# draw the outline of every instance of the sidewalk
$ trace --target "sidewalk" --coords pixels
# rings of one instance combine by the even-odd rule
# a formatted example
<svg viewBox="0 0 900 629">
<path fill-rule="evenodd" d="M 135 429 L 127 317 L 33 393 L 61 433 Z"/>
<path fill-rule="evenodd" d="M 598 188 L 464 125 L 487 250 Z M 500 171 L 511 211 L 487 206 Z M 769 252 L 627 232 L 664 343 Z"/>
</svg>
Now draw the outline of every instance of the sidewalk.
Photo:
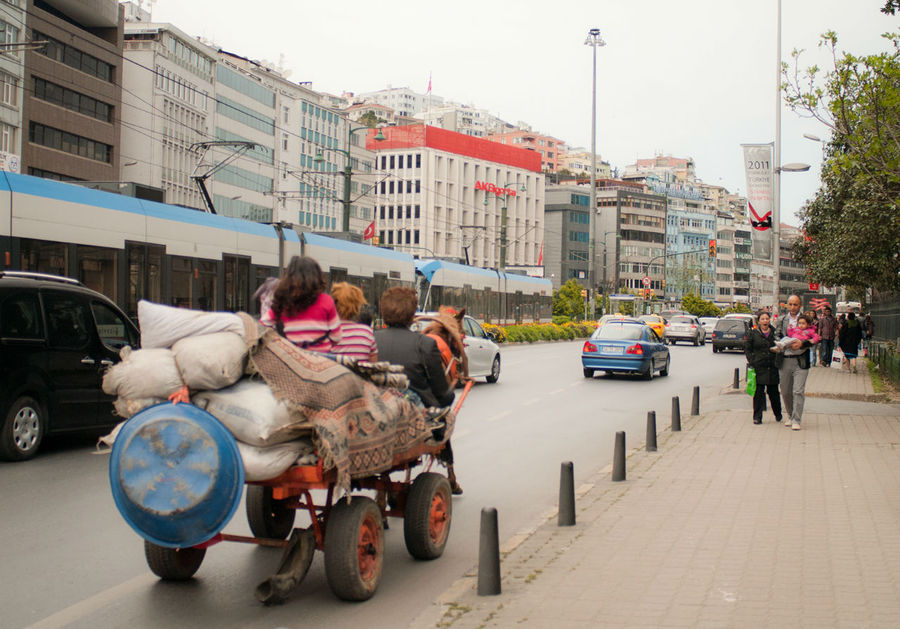
<svg viewBox="0 0 900 629">
<path fill-rule="evenodd" d="M 477 572 L 474 567 L 413 623 L 414 627 L 796 627 L 899 627 L 900 616 L 900 405 L 854 404 L 855 408 L 869 408 L 871 414 L 806 414 L 801 432 L 786 430 L 766 413 L 763 425 L 752 425 L 749 410 L 724 410 L 682 419 L 682 433 L 670 433 L 668 413 L 658 417 L 659 452 L 646 453 L 641 439 L 630 436 L 630 445 L 640 445 L 627 458 L 627 481 L 612 483 L 608 466 L 577 491 L 577 525 L 557 528 L 555 514 L 530 534 L 501 543 L 502 595 L 481 597 L 476 594 Z M 834 394 L 858 395 L 868 374 L 827 373 L 823 367 L 810 375 L 811 388 Z"/>
</svg>

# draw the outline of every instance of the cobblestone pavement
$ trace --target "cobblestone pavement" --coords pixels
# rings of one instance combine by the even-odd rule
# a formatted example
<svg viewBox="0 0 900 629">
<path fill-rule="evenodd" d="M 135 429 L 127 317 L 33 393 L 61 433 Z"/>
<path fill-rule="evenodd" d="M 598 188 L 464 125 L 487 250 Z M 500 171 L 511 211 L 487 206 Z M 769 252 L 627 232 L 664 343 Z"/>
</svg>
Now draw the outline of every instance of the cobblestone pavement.
<svg viewBox="0 0 900 629">
<path fill-rule="evenodd" d="M 659 452 L 644 452 L 642 438 L 629 437 L 630 451 L 625 482 L 612 482 L 609 468 L 598 471 L 577 493 L 577 525 L 558 528 L 555 513 L 533 531 L 506 541 L 501 547 L 502 594 L 480 597 L 476 593 L 477 571 L 475 567 L 415 620 L 413 627 L 791 627 L 897 628 L 900 624 L 900 405 L 817 402 L 817 411 L 832 404 L 842 412 L 812 412 L 804 415 L 802 431 L 787 430 L 766 414 L 763 425 L 753 425 L 748 410 L 722 409 L 682 419 L 682 432 L 668 431 L 668 416 L 658 418 Z M 854 394 L 868 377 L 818 368 L 810 378 L 811 389 L 827 386 L 833 376 L 845 379 L 828 392 Z"/>
</svg>

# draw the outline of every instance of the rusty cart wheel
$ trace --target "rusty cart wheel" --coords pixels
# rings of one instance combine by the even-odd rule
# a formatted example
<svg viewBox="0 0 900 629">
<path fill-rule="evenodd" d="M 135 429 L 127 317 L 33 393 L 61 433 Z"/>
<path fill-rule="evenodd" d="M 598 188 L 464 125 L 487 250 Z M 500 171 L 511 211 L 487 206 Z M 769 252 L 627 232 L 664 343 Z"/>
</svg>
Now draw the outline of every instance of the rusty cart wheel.
<svg viewBox="0 0 900 629">
<path fill-rule="evenodd" d="M 202 563 L 206 552 L 206 548 L 190 548 L 178 549 L 160 546 L 148 541 L 144 542 L 146 560 L 152 572 L 163 580 L 181 581 L 190 579 L 197 571 Z"/>
<path fill-rule="evenodd" d="M 254 536 L 266 538 L 285 539 L 292 532 L 295 516 L 295 510 L 285 505 L 287 501 L 274 499 L 272 487 L 256 485 L 249 485 L 247 489 L 246 502 L 246 510 L 249 526 Z"/>
<path fill-rule="evenodd" d="M 404 512 L 404 537 L 408 552 L 416 559 L 430 560 L 441 556 L 447 543 L 451 522 L 452 509 L 451 488 L 447 478 L 439 474 L 429 472 L 421 474 L 414 480 L 408 495 Z"/>
<path fill-rule="evenodd" d="M 375 501 L 365 496 L 352 496 L 349 503 L 344 499 L 339 500 L 330 510 L 325 533 L 324 556 L 327 581 L 333 593 L 340 599 L 351 601 L 361 601 L 369 599 L 376 591 L 382 572 L 384 553 L 384 540 L 382 515 Z"/>
</svg>

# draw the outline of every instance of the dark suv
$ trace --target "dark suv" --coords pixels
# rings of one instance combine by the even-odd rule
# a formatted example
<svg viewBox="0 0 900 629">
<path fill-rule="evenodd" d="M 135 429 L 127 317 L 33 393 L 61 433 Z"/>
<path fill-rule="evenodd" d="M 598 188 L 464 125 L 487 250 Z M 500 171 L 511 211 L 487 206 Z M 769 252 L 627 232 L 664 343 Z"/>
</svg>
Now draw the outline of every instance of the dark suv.
<svg viewBox="0 0 900 629">
<path fill-rule="evenodd" d="M 119 351 L 124 345 L 139 346 L 138 329 L 112 301 L 72 279 L 30 272 L 0 271 L 0 460 L 24 460 L 34 456 L 43 438 L 48 434 L 109 427 L 117 422 L 112 412 L 112 398 L 101 391 L 101 381 L 106 368 L 118 361 Z"/>
<path fill-rule="evenodd" d="M 737 349 L 743 351 L 745 347 L 751 327 L 750 320 L 743 318 L 723 318 L 718 320 L 712 334 L 712 347 L 713 353 L 719 352 L 729 349 Z"/>
</svg>

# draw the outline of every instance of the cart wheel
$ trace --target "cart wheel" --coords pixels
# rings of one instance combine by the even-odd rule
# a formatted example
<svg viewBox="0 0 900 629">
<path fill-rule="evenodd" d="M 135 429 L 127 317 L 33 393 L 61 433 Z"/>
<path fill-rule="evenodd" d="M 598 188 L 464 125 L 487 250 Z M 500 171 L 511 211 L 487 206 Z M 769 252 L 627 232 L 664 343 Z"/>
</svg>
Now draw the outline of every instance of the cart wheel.
<svg viewBox="0 0 900 629">
<path fill-rule="evenodd" d="M 344 499 L 339 500 L 331 509 L 328 516 L 324 547 L 324 555 L 327 580 L 332 591 L 338 598 L 350 601 L 361 601 L 369 599 L 375 592 L 381 577 L 384 554 L 384 538 L 381 512 L 374 501 L 368 497 L 356 495 L 352 497 L 349 503 Z"/>
<path fill-rule="evenodd" d="M 169 580 L 180 581 L 190 579 L 200 567 L 206 552 L 206 548 L 193 548 L 177 549 L 160 546 L 146 540 L 144 544 L 146 561 L 152 572 L 163 580 Z"/>
<path fill-rule="evenodd" d="M 295 516 L 295 510 L 284 505 L 287 501 L 274 499 L 272 495 L 273 491 L 271 487 L 250 484 L 247 488 L 246 503 L 246 512 L 251 531 L 257 537 L 280 539 L 284 539 L 292 532 Z"/>
<path fill-rule="evenodd" d="M 404 512 L 404 538 L 408 552 L 416 559 L 428 560 L 442 556 L 449 534 L 451 520 L 452 508 L 450 484 L 444 476 L 430 472 L 421 474 L 414 481 L 410 489 Z"/>
</svg>

